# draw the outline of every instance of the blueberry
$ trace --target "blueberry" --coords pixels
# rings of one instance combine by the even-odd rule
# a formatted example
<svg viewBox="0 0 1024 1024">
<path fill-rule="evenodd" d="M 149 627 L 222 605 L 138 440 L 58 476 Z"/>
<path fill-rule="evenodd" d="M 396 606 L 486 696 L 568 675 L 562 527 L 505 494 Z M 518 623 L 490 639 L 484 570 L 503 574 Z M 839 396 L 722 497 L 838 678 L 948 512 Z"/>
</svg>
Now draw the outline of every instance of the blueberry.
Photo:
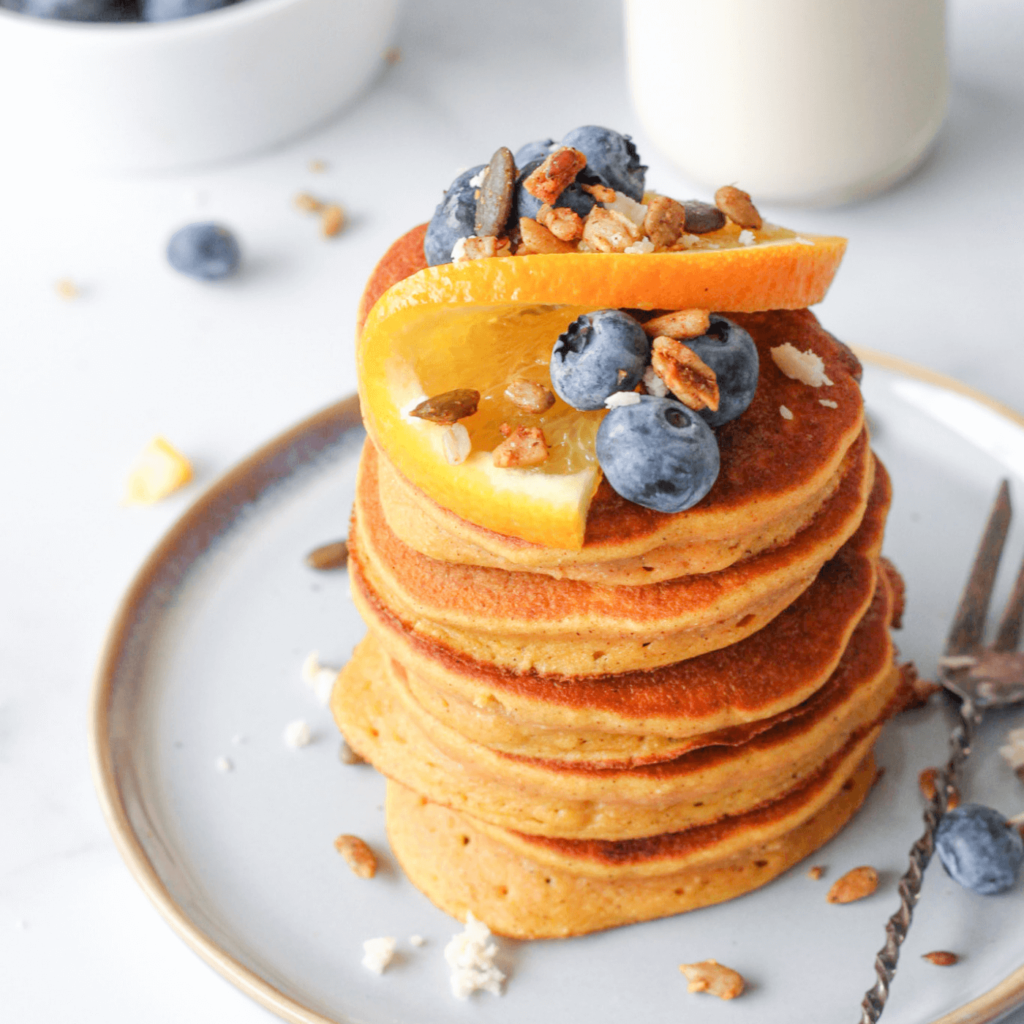
<svg viewBox="0 0 1024 1024">
<path fill-rule="evenodd" d="M 479 186 L 469 183 L 488 166 L 482 164 L 471 168 L 458 176 L 447 189 L 441 202 L 437 207 L 428 227 L 424 243 L 424 252 L 429 265 L 439 265 L 451 262 L 452 249 L 460 238 L 472 236 L 475 232 L 476 204 L 475 194 Z"/>
<path fill-rule="evenodd" d="M 221 8 L 232 4 L 237 0 L 140 0 L 141 16 L 144 21 L 161 21 L 177 19 L 194 15 Z"/>
<path fill-rule="evenodd" d="M 642 378 L 650 356 L 650 342 L 639 323 L 633 318 L 619 310 L 601 310 L 578 317 L 558 339 L 554 346 L 550 364 L 551 381 L 556 393 L 571 406 L 583 410 L 603 409 L 605 399 L 615 392 L 633 390 Z"/>
<path fill-rule="evenodd" d="M 757 349 L 747 331 L 718 314 L 711 314 L 709 332 L 697 338 L 686 339 L 684 343 L 695 352 L 716 374 L 720 397 L 718 411 L 701 410 L 700 414 L 710 426 L 717 427 L 738 417 L 749 407 L 758 385 L 759 361 Z"/>
<path fill-rule="evenodd" d="M 646 166 L 640 163 L 636 148 L 630 137 L 600 126 L 581 126 L 567 133 L 561 141 L 562 145 L 570 146 L 584 153 L 587 158 L 587 166 L 578 177 L 580 181 L 590 184 L 600 183 L 623 193 L 638 202 L 642 200 L 644 192 Z"/>
<path fill-rule="evenodd" d="M 224 278 L 234 273 L 238 268 L 240 260 L 240 251 L 238 243 L 232 233 L 225 228 L 213 223 L 194 223 L 179 229 L 170 239 L 167 249 L 167 258 L 173 268 L 183 274 L 197 279 L 210 281 Z"/>
<path fill-rule="evenodd" d="M 1007 823 L 1005 817 L 994 809 L 975 804 L 966 804 L 949 811 L 940 821 L 935 838 L 936 851 L 947 873 L 961 885 L 978 893 L 988 895 L 1005 891 L 1015 885 L 1024 857 L 1024 841 L 1017 829 Z"/>
<path fill-rule="evenodd" d="M 137 6 L 135 0 L 0 0 L 0 6 L 28 15 L 43 18 L 90 22 L 107 22 L 136 20 L 138 16 Z"/>
<path fill-rule="evenodd" d="M 535 219 L 542 204 L 540 200 L 524 189 L 523 182 L 544 160 L 536 159 L 522 166 L 516 183 L 515 204 L 515 218 L 526 217 Z M 595 205 L 595 201 L 588 193 L 584 192 L 579 182 L 573 182 L 562 192 L 555 203 L 555 207 L 569 207 L 581 217 L 585 217 Z"/>
<path fill-rule="evenodd" d="M 680 512 L 697 504 L 710 490 L 719 472 L 719 450 L 713 430 L 691 410 L 672 400 L 647 395 L 639 397 L 641 402 L 611 409 L 599 427 L 596 442 L 598 461 L 611 486 L 623 497 L 639 505 L 665 513 Z"/>
<path fill-rule="evenodd" d="M 550 154 L 551 149 L 557 144 L 551 139 L 533 141 L 522 146 L 514 155 L 514 160 L 517 168 L 522 168 L 527 164 L 536 161 L 542 161 Z"/>
</svg>

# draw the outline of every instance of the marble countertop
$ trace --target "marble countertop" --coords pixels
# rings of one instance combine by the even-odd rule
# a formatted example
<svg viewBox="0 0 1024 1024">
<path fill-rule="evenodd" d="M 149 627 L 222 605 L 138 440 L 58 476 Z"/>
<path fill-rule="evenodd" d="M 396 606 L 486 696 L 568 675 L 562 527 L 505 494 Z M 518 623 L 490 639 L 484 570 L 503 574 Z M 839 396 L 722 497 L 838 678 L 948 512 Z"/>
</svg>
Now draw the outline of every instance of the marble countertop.
<svg viewBox="0 0 1024 1024">
<path fill-rule="evenodd" d="M 408 227 L 425 219 L 457 169 L 485 159 L 498 146 L 561 133 L 576 124 L 605 123 L 633 133 L 650 168 L 648 180 L 670 195 L 704 194 L 670 168 L 640 131 L 625 88 L 619 6 L 612 0 L 576 5 L 529 0 L 503 7 L 464 0 L 413 0 L 399 30 L 400 62 L 387 66 L 363 98 L 319 132 L 266 155 L 200 172 L 123 178 L 74 174 L 52 166 L 20 170 L 0 165 L 0 440 L 5 498 L 0 518 L 0 1013 L 11 1022 L 262 1022 L 274 1019 L 207 967 L 160 919 L 121 861 L 99 811 L 88 769 L 86 723 L 91 674 L 116 603 L 147 552 L 202 489 L 263 441 L 355 389 L 352 325 L 362 284 L 384 248 Z M 1012 0 L 953 0 L 951 10 L 952 97 L 947 121 L 932 155 L 908 180 L 870 201 L 826 211 L 762 207 L 767 219 L 851 239 L 846 261 L 818 316 L 836 335 L 954 376 L 1024 414 L 1024 193 L 1024 84 L 1019 55 L 1024 9 Z M 197 218 L 219 220 L 236 230 L 246 258 L 238 278 L 210 288 L 177 276 L 164 264 L 163 247 L 171 230 Z M 128 466 L 158 432 L 192 457 L 196 482 L 156 507 L 130 510 L 119 505 Z M 316 222 L 297 213 L 291 201 L 303 189 L 345 205 L 351 224 L 337 240 L 320 239 Z M 75 283 L 79 297 L 61 301 L 54 287 L 61 278 Z"/>
</svg>

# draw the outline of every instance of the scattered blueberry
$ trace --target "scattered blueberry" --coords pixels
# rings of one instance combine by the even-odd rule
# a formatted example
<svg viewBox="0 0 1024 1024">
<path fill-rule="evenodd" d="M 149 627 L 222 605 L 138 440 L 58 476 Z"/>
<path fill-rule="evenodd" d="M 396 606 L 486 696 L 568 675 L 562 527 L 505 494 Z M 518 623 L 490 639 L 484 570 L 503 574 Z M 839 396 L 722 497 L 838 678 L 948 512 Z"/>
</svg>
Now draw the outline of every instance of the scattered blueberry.
<svg viewBox="0 0 1024 1024">
<path fill-rule="evenodd" d="M 0 0 L 0 6 L 29 16 L 72 21 L 95 22 L 133 21 L 138 19 L 138 10 L 135 0 Z"/>
<path fill-rule="evenodd" d="M 697 200 L 687 200 L 682 203 L 685 211 L 685 221 L 684 230 L 691 234 L 702 234 L 721 229 L 726 223 L 726 217 L 717 207 L 711 204 Z"/>
<path fill-rule="evenodd" d="M 526 178 L 543 162 L 543 158 L 531 161 L 522 166 L 516 183 L 515 202 L 515 216 L 535 219 L 542 205 L 541 201 L 526 190 L 523 185 Z M 581 217 L 585 217 L 595 205 L 595 201 L 588 193 L 584 192 L 579 182 L 572 182 L 560 195 L 555 204 L 556 207 L 569 207 Z"/>
<path fill-rule="evenodd" d="M 553 388 L 569 405 L 581 410 L 603 409 L 606 398 L 615 392 L 633 390 L 641 379 L 650 357 L 650 342 L 637 320 L 620 311 L 608 309 L 582 315 L 570 324 L 554 345 L 550 366 L 550 374 Z"/>
<path fill-rule="evenodd" d="M 424 243 L 424 252 L 429 265 L 433 266 L 451 262 L 452 249 L 460 238 L 472 236 L 475 230 L 477 185 L 471 185 L 470 181 L 483 171 L 487 165 L 483 164 L 471 168 L 458 176 L 447 189 L 441 202 L 437 207 L 428 227 Z"/>
<path fill-rule="evenodd" d="M 517 168 L 522 168 L 527 164 L 536 161 L 543 161 L 549 154 L 551 150 L 556 144 L 552 139 L 530 141 L 515 152 L 514 159 Z"/>
<path fill-rule="evenodd" d="M 590 184 L 600 183 L 623 193 L 638 202 L 643 199 L 646 167 L 640 163 L 638 154 L 631 137 L 600 126 L 583 126 L 574 129 L 565 135 L 561 141 L 562 145 L 570 146 L 584 153 L 587 158 L 587 167 L 579 174 L 579 181 Z"/>
<path fill-rule="evenodd" d="M 238 243 L 232 233 L 225 228 L 213 223 L 194 223 L 181 228 L 170 239 L 167 249 L 167 258 L 173 268 L 183 274 L 197 279 L 210 281 L 224 278 L 234 273 L 238 268 L 240 260 L 240 251 Z"/>
<path fill-rule="evenodd" d="M 646 395 L 638 403 L 611 409 L 600 425 L 596 440 L 598 461 L 611 486 L 624 498 L 642 506 L 666 513 L 680 512 L 697 504 L 713 486 L 719 471 L 719 450 L 713 430 L 691 410 L 672 400 Z"/>
<path fill-rule="evenodd" d="M 233 4 L 238 0 L 140 0 L 140 11 L 142 19 L 148 21 L 161 21 L 177 19 L 203 13 Z"/>
<path fill-rule="evenodd" d="M 959 884 L 978 893 L 988 895 L 1004 892 L 1015 884 L 1024 858 L 1024 841 L 1017 829 L 1007 823 L 1005 817 L 994 809 L 975 804 L 964 804 L 946 813 L 940 821 L 935 838 L 936 851 L 947 873 Z"/>
<path fill-rule="evenodd" d="M 738 417 L 749 407 L 757 387 L 759 371 L 759 359 L 757 349 L 747 331 L 718 314 L 711 314 L 709 332 L 697 338 L 685 340 L 684 344 L 693 350 L 716 374 L 720 394 L 718 411 L 703 409 L 699 413 L 710 426 L 717 427 Z"/>
</svg>

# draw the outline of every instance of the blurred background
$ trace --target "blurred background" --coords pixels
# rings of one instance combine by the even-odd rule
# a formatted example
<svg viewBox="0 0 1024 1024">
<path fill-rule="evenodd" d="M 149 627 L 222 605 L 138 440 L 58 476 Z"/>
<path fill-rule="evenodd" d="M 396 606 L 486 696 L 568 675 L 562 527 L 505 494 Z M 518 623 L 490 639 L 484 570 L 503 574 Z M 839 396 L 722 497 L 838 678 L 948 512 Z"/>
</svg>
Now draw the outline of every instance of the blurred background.
<svg viewBox="0 0 1024 1024">
<path fill-rule="evenodd" d="M 339 111 L 302 91 L 317 69 L 293 66 L 283 78 L 297 89 L 278 115 L 285 135 L 289 115 L 319 120 L 268 151 L 190 169 L 91 169 L 74 130 L 9 111 L 49 99 L 39 60 L 13 62 L 12 53 L 59 52 L 72 80 L 91 66 L 76 44 L 14 26 L 24 15 L 0 9 L 0 73 L 6 111 L 0 113 L 0 425 L 3 500 L 0 515 L 0 1014 L 13 1021 L 264 1021 L 272 1018 L 203 965 L 155 914 L 119 859 L 98 810 L 87 768 L 85 721 L 91 673 L 116 603 L 146 553 L 202 489 L 264 441 L 354 390 L 354 319 L 364 281 L 388 244 L 427 218 L 458 171 L 487 160 L 496 148 L 561 135 L 577 125 L 603 124 L 633 135 L 653 188 L 671 196 L 709 199 L 717 183 L 698 180 L 630 99 L 622 5 L 616 0 L 486 0 L 411 0 L 375 33 L 360 92 Z M 883 192 L 840 205 L 767 202 L 740 176 L 767 219 L 803 231 L 849 236 L 849 252 L 818 317 L 841 339 L 899 356 L 958 378 L 1024 415 L 1024 197 L 1023 6 L 1015 0 L 951 0 L 948 9 L 949 102 L 942 128 L 919 166 Z M 642 49 L 659 68 L 713 55 L 714 73 L 727 80 L 736 65 L 773 79 L 805 46 L 702 33 Z M 242 253 L 239 272 L 222 282 L 202 283 L 173 271 L 165 255 L 171 233 L 194 221 L 217 221 L 235 233 Z M 162 433 L 194 463 L 195 481 L 157 506 L 133 510 L 120 505 L 128 471 L 148 440 Z M 100 91 L 63 82 L 70 121 L 81 127 L 104 96 L 126 87 L 116 74 L 129 43 L 120 38 L 102 62 L 113 70 Z M 175 49 L 164 70 L 163 90 L 209 88 Z M 296 207 L 300 193 L 345 211 L 341 231 L 325 237 L 320 216 Z M 260 77 L 258 35 L 247 58 L 230 71 L 236 85 Z M 695 105 L 693 126 L 676 133 L 687 147 L 714 146 Z M 165 159 L 142 137 L 120 159 Z M 194 17 L 215 19 L 278 0 L 245 0 L 230 11 Z M 223 129 L 206 120 L 202 145 L 215 145 Z M 199 27 L 175 26 L 186 48 Z M 146 115 L 141 84 L 130 116 Z M 828 138 L 823 143 L 859 148 L 858 139 Z"/>
</svg>

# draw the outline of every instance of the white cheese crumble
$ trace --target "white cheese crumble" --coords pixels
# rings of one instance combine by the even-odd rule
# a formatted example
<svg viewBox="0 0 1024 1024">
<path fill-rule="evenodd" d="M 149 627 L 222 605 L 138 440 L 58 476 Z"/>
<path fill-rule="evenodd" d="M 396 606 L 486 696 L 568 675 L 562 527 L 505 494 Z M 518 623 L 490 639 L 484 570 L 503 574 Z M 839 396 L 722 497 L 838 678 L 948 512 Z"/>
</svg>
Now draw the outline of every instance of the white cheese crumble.
<svg viewBox="0 0 1024 1024">
<path fill-rule="evenodd" d="M 825 407 L 833 409 L 838 409 L 838 403 L 834 401 L 826 399 L 820 399 L 819 404 Z"/>
<path fill-rule="evenodd" d="M 464 462 L 470 453 L 472 445 L 467 428 L 459 423 L 457 423 L 444 429 L 442 436 L 442 448 L 447 462 L 452 465 L 458 465 Z"/>
<path fill-rule="evenodd" d="M 649 208 L 645 205 L 637 202 L 623 192 L 615 191 L 615 198 L 612 202 L 604 203 L 605 208 L 618 213 L 625 217 L 638 227 L 642 227 Z"/>
<path fill-rule="evenodd" d="M 426 943 L 426 939 L 422 936 L 417 934 L 409 937 L 410 944 L 415 947 L 423 947 Z"/>
<path fill-rule="evenodd" d="M 365 940 L 363 943 L 364 955 L 361 962 L 363 966 L 379 975 L 383 974 L 384 970 L 391 962 L 395 954 L 396 942 L 395 937 L 381 937 Z"/>
<path fill-rule="evenodd" d="M 794 419 L 794 414 L 789 408 L 782 404 L 779 408 L 780 415 L 785 419 L 790 420 Z"/>
<path fill-rule="evenodd" d="M 739 245 L 748 246 L 756 244 L 756 238 L 754 232 L 748 229 L 743 229 L 738 236 Z"/>
<path fill-rule="evenodd" d="M 228 757 L 221 756 L 216 759 L 215 763 L 215 767 L 218 772 L 225 774 L 230 773 L 234 767 L 233 763 Z"/>
<path fill-rule="evenodd" d="M 312 651 L 305 659 L 302 665 L 301 672 L 302 681 L 313 690 L 314 695 L 321 704 L 325 706 L 329 704 L 332 690 L 339 670 L 321 665 L 319 661 L 319 651 Z"/>
<path fill-rule="evenodd" d="M 666 397 L 670 392 L 669 388 L 658 375 L 652 366 L 648 366 L 645 371 L 643 376 L 642 381 L 648 393 L 656 397 Z"/>
<path fill-rule="evenodd" d="M 811 350 L 801 352 L 789 342 L 770 349 L 772 359 L 781 372 L 791 379 L 797 380 L 809 386 L 817 388 L 823 385 L 832 386 L 832 382 L 825 372 L 823 360 Z"/>
<path fill-rule="evenodd" d="M 640 394 L 632 391 L 626 391 L 624 392 L 615 392 L 605 399 L 605 406 L 610 409 L 639 404 L 641 400 Z"/>
<path fill-rule="evenodd" d="M 487 169 L 486 167 L 469 179 L 468 186 L 475 188 L 479 188 L 482 184 L 486 176 Z"/>
<path fill-rule="evenodd" d="M 295 749 L 301 748 L 307 746 L 311 741 L 311 731 L 308 723 L 300 718 L 288 724 L 284 730 L 283 737 L 284 743 L 289 747 Z"/>
<path fill-rule="evenodd" d="M 633 243 L 625 248 L 623 252 L 627 254 L 645 254 L 653 252 L 655 247 L 653 243 L 648 237 L 644 237 L 640 241 Z"/>
<path fill-rule="evenodd" d="M 700 235 L 685 233 L 679 239 L 680 244 L 682 244 L 684 248 L 689 248 L 699 243 L 701 240 Z"/>
<path fill-rule="evenodd" d="M 461 237 L 456 242 L 452 249 L 451 256 L 452 262 L 456 263 L 468 260 L 472 257 L 467 256 L 465 251 L 468 237 Z M 476 237 L 474 236 L 467 236 L 470 238 Z"/>
<path fill-rule="evenodd" d="M 445 960 L 452 969 L 451 980 L 452 991 L 456 998 L 465 999 L 474 991 L 483 990 L 499 996 L 505 976 L 494 964 L 493 959 L 497 952 L 496 944 L 488 941 L 491 937 L 489 928 L 474 917 L 471 911 L 467 911 L 465 930 L 453 936 L 444 949 Z"/>
<path fill-rule="evenodd" d="M 999 752 L 1013 770 L 1024 767 L 1024 728 L 1009 730 L 1006 739 L 1007 743 L 999 748 Z"/>
</svg>

